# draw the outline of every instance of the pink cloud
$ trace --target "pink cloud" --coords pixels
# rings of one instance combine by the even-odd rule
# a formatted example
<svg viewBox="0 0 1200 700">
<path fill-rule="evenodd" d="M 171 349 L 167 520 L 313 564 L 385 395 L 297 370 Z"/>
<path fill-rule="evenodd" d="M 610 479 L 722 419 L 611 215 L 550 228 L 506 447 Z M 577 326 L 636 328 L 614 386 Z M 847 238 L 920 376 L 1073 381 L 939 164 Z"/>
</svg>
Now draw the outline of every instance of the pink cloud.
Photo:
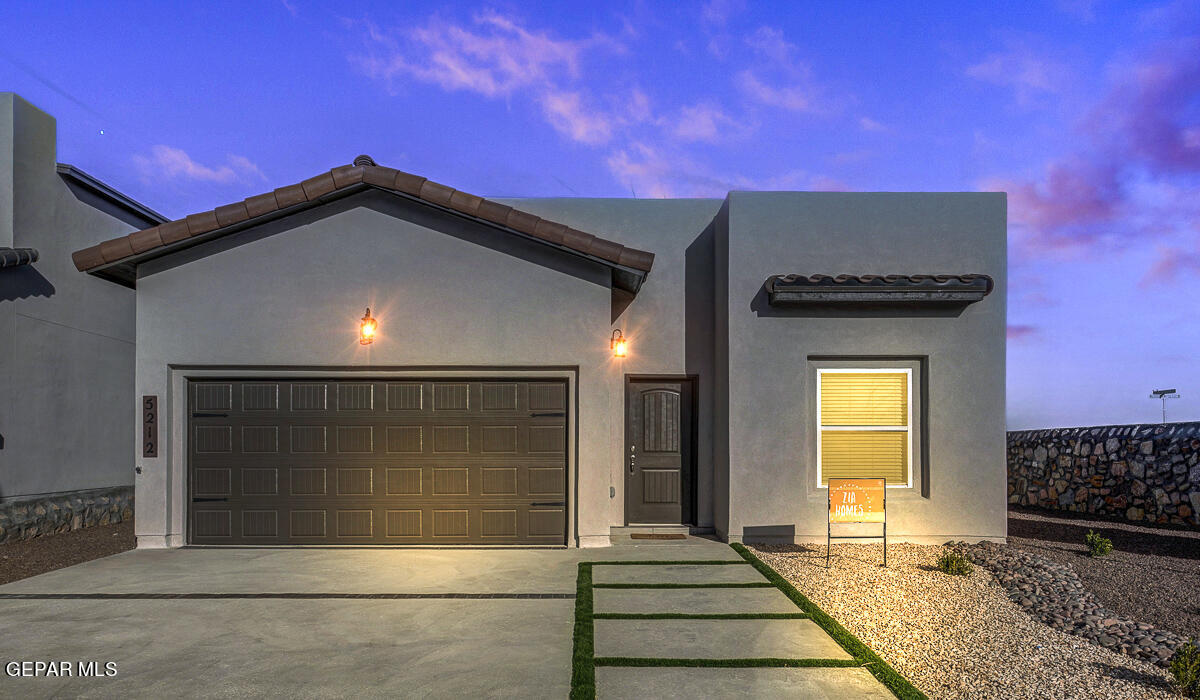
<svg viewBox="0 0 1200 700">
<path fill-rule="evenodd" d="M 196 161 L 184 150 L 161 144 L 152 147 L 149 155 L 135 155 L 132 160 L 144 179 L 156 179 L 165 177 L 226 184 L 237 181 L 258 180 L 266 180 L 259 167 L 244 156 L 229 155 L 226 164 L 215 166 L 207 166 Z"/>
<path fill-rule="evenodd" d="M 1194 275 L 1200 278 L 1200 246 L 1187 250 L 1174 247 L 1158 246 L 1156 259 L 1139 283 L 1140 288 L 1148 288 L 1156 285 L 1171 283 L 1183 275 Z"/>
<path fill-rule="evenodd" d="M 706 102 L 690 106 L 684 106 L 675 120 L 672 129 L 674 136 L 684 142 L 695 141 L 714 142 L 725 136 L 735 135 L 744 131 L 743 125 L 727 114 L 716 104 Z"/>
<path fill-rule="evenodd" d="M 1121 190 L 1115 165 L 1089 163 L 1076 159 L 1048 163 L 1045 175 L 1040 183 L 1016 181 L 992 181 L 987 188 L 1009 192 L 1010 217 L 1015 221 L 1043 230 L 1108 220 L 1112 218 L 1121 199 Z"/>
<path fill-rule="evenodd" d="M 1039 331 L 1036 326 L 1017 324 L 1009 324 L 1006 329 L 1006 338 L 1011 341 L 1024 341 L 1031 340 L 1037 336 Z"/>
<path fill-rule="evenodd" d="M 1028 105 L 1038 94 L 1059 93 L 1071 78 L 1065 64 L 1047 57 L 1023 42 L 1010 42 L 1004 51 L 991 53 L 979 62 L 966 68 L 966 74 L 979 80 L 1013 88 L 1019 104 Z"/>
<path fill-rule="evenodd" d="M 812 99 L 812 91 L 805 85 L 798 84 L 788 85 L 770 85 L 760 79 L 753 70 L 745 70 L 738 74 L 737 79 L 739 87 L 751 98 L 765 105 L 779 107 L 792 111 L 803 112 L 815 111 Z"/>
<path fill-rule="evenodd" d="M 542 104 L 545 116 L 553 127 L 576 141 L 591 144 L 596 144 L 608 142 L 612 136 L 613 126 L 611 118 L 594 109 L 586 107 L 580 92 L 550 92 L 542 97 Z"/>
<path fill-rule="evenodd" d="M 983 188 L 1009 192 L 1010 232 L 1018 253 L 1037 256 L 1054 253 L 1097 253 L 1153 239 L 1171 250 L 1187 250 L 1180 237 L 1186 237 L 1200 219 L 1200 204 L 1195 195 L 1196 176 L 1200 174 L 1200 114 L 1195 107 L 1200 96 L 1200 39 L 1191 38 L 1153 47 L 1142 56 L 1111 71 L 1112 85 L 1077 127 L 1085 142 L 1075 153 L 1050 159 L 1038 178 L 994 178 L 983 183 Z M 1149 280 L 1170 277 L 1190 269 L 1192 258 L 1164 251 L 1150 273 Z"/>
<path fill-rule="evenodd" d="M 1192 38 L 1178 41 L 1153 57 L 1118 71 L 1119 85 L 1112 95 L 1100 105 L 1088 122 L 1088 126 L 1098 137 L 1110 136 L 1117 148 L 1152 168 L 1167 172 L 1193 172 L 1200 169 L 1200 114 L 1196 108 L 1200 93 L 1200 39 Z"/>
<path fill-rule="evenodd" d="M 473 26 L 465 26 L 435 18 L 422 27 L 399 33 L 382 32 L 371 24 L 367 27 L 372 53 L 357 60 L 369 76 L 390 80 L 404 76 L 435 84 L 447 90 L 467 90 L 490 97 L 505 96 L 523 88 L 545 85 L 557 74 L 578 75 L 581 54 L 590 42 L 556 39 L 544 32 L 529 31 L 512 19 L 494 12 L 483 12 L 474 17 Z"/>
<path fill-rule="evenodd" d="M 858 121 L 860 128 L 865 131 L 872 132 L 884 132 L 888 130 L 886 126 L 875 120 L 867 117 L 860 117 Z"/>
</svg>

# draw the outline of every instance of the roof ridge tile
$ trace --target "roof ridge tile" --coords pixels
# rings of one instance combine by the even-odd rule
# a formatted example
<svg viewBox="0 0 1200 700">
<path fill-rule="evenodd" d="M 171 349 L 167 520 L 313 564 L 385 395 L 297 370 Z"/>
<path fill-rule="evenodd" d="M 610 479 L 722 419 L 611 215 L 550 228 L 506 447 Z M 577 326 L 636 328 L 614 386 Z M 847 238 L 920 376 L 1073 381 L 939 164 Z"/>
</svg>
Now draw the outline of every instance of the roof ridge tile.
<svg viewBox="0 0 1200 700">
<path fill-rule="evenodd" d="M 507 228 L 529 236 L 644 273 L 652 268 L 654 254 L 626 246 L 485 198 L 455 189 L 413 174 L 376 164 L 369 157 L 359 156 L 353 164 L 340 166 L 305 180 L 210 210 L 195 213 L 76 251 L 71 256 L 79 271 L 88 271 L 139 254 L 304 204 L 317 201 L 323 196 L 359 184 L 363 184 L 405 194 L 444 208 Z"/>
</svg>

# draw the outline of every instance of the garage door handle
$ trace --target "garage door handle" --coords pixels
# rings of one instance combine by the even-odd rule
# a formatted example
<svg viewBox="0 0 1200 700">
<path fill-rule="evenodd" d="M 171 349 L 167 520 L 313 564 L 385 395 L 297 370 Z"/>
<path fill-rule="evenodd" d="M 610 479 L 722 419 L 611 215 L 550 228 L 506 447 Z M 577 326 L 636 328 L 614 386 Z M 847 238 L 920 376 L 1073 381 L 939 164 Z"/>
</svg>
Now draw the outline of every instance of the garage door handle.
<svg viewBox="0 0 1200 700">
<path fill-rule="evenodd" d="M 531 507 L 539 507 L 558 506 L 560 507 L 565 506 L 565 502 L 560 501 L 558 502 L 539 502 L 531 503 Z"/>
<path fill-rule="evenodd" d="M 193 503 L 204 502 L 228 502 L 229 499 L 226 497 L 215 497 L 211 498 L 197 497 L 193 497 L 192 501 Z"/>
<path fill-rule="evenodd" d="M 193 412 L 191 417 L 196 418 L 228 417 L 228 413 L 197 412 Z"/>
<path fill-rule="evenodd" d="M 530 417 L 565 417 L 565 412 L 535 412 L 530 414 Z"/>
</svg>

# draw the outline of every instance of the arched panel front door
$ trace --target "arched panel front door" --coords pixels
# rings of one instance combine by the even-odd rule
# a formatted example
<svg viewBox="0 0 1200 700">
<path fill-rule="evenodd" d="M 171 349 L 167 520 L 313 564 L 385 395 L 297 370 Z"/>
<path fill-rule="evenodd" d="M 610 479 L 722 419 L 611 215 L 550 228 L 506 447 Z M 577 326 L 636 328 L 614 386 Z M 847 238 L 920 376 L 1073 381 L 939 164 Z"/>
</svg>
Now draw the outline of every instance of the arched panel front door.
<svg viewBox="0 0 1200 700">
<path fill-rule="evenodd" d="M 627 410 L 625 468 L 626 524 L 685 524 L 691 519 L 692 483 L 692 386 L 689 380 L 665 381 L 630 380 L 627 389 Z"/>
</svg>

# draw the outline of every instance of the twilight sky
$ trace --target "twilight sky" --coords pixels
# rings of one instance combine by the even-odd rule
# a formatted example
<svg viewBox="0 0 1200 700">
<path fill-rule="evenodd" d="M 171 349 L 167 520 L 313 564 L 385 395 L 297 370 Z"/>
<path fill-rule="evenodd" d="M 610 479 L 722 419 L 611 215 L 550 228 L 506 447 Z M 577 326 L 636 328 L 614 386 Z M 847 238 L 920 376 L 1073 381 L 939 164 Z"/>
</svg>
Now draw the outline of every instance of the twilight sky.
<svg viewBox="0 0 1200 700">
<path fill-rule="evenodd" d="M 1160 403 L 1149 398 L 1151 388 L 1179 388 L 1184 398 L 1168 403 L 1168 420 L 1200 419 L 1200 1 L 1138 4 L 1101 0 L 999 3 L 788 2 L 418 3 L 408 2 L 64 3 L 8 1 L 0 5 L 0 90 L 13 90 L 58 119 L 59 161 L 71 163 L 172 218 L 207 209 L 310 177 L 366 152 L 379 161 L 483 196 L 721 197 L 730 189 L 933 191 L 1006 190 L 1009 194 L 1008 420 L 1010 429 L 1159 421 Z"/>
</svg>

